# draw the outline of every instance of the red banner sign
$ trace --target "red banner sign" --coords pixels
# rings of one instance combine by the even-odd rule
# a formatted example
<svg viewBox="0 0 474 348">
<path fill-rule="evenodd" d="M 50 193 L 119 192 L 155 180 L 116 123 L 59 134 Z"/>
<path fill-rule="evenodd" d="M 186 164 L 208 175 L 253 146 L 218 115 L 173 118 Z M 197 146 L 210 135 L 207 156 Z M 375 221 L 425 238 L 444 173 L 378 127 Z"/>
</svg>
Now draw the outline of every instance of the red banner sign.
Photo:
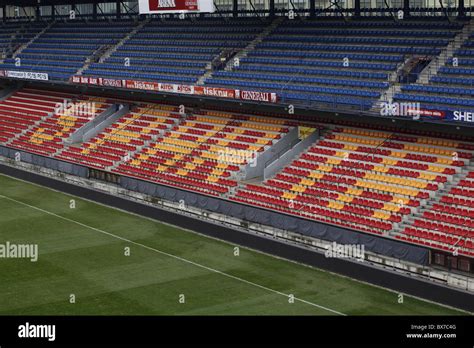
<svg viewBox="0 0 474 348">
<path fill-rule="evenodd" d="M 199 11 L 198 0 L 149 0 L 149 11 L 168 11 L 172 12 L 181 11 Z"/>
<path fill-rule="evenodd" d="M 135 89 L 145 91 L 151 91 L 172 93 L 194 95 L 244 100 L 271 103 L 277 103 L 278 99 L 276 93 L 252 91 L 246 91 L 217 87 L 199 86 L 152 82 L 132 80 L 124 80 L 82 76 L 73 76 L 71 79 L 71 83 L 104 86 L 109 87 Z"/>
<path fill-rule="evenodd" d="M 277 103 L 277 97 L 276 93 L 263 92 L 255 91 L 240 91 L 240 99 L 244 100 L 257 101 L 273 103 Z"/>
<path fill-rule="evenodd" d="M 125 88 L 134 89 L 145 90 L 154 91 L 158 90 L 158 85 L 160 84 L 153 82 L 147 82 L 131 80 L 126 80 L 125 87 Z"/>
<path fill-rule="evenodd" d="M 199 95 L 211 96 L 215 97 L 226 98 L 235 98 L 236 92 L 235 94 L 235 90 L 223 88 L 213 87 L 195 86 L 194 89 L 194 94 Z"/>
</svg>

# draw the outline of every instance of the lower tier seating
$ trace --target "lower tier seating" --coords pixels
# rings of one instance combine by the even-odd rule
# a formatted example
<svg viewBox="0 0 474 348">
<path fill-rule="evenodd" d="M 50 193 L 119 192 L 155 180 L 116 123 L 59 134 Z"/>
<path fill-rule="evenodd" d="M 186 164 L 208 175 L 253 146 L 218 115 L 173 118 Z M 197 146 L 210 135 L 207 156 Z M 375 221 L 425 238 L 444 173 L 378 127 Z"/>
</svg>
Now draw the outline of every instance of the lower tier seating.
<svg viewBox="0 0 474 348">
<path fill-rule="evenodd" d="M 468 256 L 474 256 L 474 171 L 470 171 L 458 184 L 453 187 L 436 203 L 430 208 L 425 210 L 420 216 L 416 217 L 413 223 L 405 228 L 402 233 L 396 236 L 398 239 L 436 248 L 450 252 Z"/>
</svg>

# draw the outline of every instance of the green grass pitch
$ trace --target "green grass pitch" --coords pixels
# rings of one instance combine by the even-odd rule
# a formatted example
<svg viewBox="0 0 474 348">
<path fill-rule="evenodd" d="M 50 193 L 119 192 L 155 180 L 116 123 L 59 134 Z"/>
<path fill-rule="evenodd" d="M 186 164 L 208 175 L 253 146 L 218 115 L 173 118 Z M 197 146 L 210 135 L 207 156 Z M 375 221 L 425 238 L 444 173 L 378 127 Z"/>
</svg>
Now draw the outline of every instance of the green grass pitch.
<svg viewBox="0 0 474 348">
<path fill-rule="evenodd" d="M 397 293 L 243 248 L 238 256 L 234 255 L 234 245 L 209 238 L 187 231 L 0 175 L 0 243 L 38 244 L 39 258 L 37 262 L 24 259 L 0 258 L 0 314 L 5 315 L 343 315 L 443 315 L 464 314 L 459 311 L 405 296 L 401 304 Z M 71 198 L 76 202 L 75 210 L 70 207 Z M 130 256 L 125 255 L 126 247 L 130 247 Z M 70 303 L 71 294 L 75 295 L 75 303 Z M 291 301 L 289 294 L 294 294 L 296 299 Z"/>
</svg>

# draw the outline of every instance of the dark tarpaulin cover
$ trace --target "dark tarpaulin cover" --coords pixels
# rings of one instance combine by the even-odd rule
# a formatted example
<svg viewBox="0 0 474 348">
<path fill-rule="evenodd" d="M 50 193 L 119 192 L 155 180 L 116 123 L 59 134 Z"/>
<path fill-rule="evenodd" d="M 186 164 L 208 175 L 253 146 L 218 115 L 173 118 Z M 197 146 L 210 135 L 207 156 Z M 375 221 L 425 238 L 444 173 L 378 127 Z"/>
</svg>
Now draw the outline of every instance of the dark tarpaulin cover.
<svg viewBox="0 0 474 348">
<path fill-rule="evenodd" d="M 187 205 L 226 215 L 244 220 L 298 233 L 328 241 L 334 241 L 341 244 L 360 244 L 365 246 L 365 250 L 421 265 L 428 264 L 429 253 L 428 249 L 389 239 L 349 230 L 339 227 L 308 220 L 238 203 L 202 195 L 195 193 L 143 181 L 133 178 L 121 177 L 121 186 L 129 190 L 135 191 L 175 202 L 183 202 Z"/>
</svg>

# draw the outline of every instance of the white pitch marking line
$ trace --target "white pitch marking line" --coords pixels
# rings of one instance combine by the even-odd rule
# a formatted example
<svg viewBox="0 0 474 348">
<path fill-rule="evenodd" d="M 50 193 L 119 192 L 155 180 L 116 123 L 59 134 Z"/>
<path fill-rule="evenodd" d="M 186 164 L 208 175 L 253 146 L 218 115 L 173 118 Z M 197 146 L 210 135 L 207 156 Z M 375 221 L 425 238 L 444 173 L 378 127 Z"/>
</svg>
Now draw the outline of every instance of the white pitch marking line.
<svg viewBox="0 0 474 348">
<path fill-rule="evenodd" d="M 121 240 L 144 248 L 157 253 L 170 257 L 195 266 L 224 276 L 247 284 L 282 296 L 289 297 L 290 295 L 244 279 L 209 267 L 183 258 L 154 248 L 122 237 L 79 222 L 59 215 L 40 208 L 14 199 L 0 194 L 0 198 L 2 198 L 17 203 L 42 212 L 55 217 L 81 226 L 109 236 Z M 347 314 L 322 306 L 300 298 L 294 297 L 294 300 L 328 311 L 341 316 L 347 316 Z"/>
</svg>

